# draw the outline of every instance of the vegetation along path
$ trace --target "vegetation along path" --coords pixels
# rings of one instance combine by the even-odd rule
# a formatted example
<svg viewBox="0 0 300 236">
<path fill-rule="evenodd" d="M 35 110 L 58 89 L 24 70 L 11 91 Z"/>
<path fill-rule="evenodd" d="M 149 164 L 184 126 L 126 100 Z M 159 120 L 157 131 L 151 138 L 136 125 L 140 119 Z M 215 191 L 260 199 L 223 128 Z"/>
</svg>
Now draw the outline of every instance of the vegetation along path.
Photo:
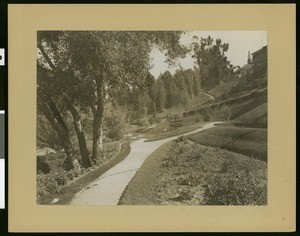
<svg viewBox="0 0 300 236">
<path fill-rule="evenodd" d="M 179 135 L 168 138 L 156 141 L 150 142 L 145 142 L 144 143 L 145 139 L 140 139 L 135 141 L 131 143 L 131 151 L 127 157 L 121 162 L 109 170 L 101 176 L 78 193 L 71 202 L 72 205 L 117 205 L 118 202 L 123 192 L 130 181 L 149 155 L 158 148 L 162 145 L 168 142 L 176 139 L 182 135 Z M 222 122 L 211 122 L 200 128 L 185 134 L 184 135 L 187 135 L 195 133 L 211 128 L 216 124 Z"/>
</svg>

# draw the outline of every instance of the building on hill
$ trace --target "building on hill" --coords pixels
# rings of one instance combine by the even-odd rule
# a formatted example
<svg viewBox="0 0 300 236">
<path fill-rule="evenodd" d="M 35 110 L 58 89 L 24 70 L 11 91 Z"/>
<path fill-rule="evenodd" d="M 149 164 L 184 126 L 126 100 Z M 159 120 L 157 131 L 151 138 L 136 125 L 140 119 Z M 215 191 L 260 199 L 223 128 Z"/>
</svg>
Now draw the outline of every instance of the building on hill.
<svg viewBox="0 0 300 236">
<path fill-rule="evenodd" d="M 243 66 L 242 66 L 240 70 L 240 72 L 242 76 L 242 77 L 246 77 L 254 75 L 253 74 L 253 64 L 247 64 Z"/>
<path fill-rule="evenodd" d="M 267 73 L 267 66 L 268 62 L 267 57 L 267 46 L 265 46 L 260 49 L 252 53 L 252 58 L 250 57 L 250 53 L 248 50 L 248 63 L 240 68 L 240 72 L 242 76 L 243 77 L 250 77 L 259 75 L 259 76 Z"/>
<path fill-rule="evenodd" d="M 240 68 L 240 66 L 235 66 L 231 67 L 232 74 L 233 73 L 235 74 L 239 72 Z"/>
<path fill-rule="evenodd" d="M 240 68 L 241 70 L 240 66 L 234 66 L 230 68 L 232 75 L 236 78 L 240 78 L 241 77 Z"/>
<path fill-rule="evenodd" d="M 268 62 L 267 51 L 267 46 L 265 46 L 253 53 L 252 54 L 253 74 L 262 74 L 267 73 L 267 66 Z"/>
</svg>

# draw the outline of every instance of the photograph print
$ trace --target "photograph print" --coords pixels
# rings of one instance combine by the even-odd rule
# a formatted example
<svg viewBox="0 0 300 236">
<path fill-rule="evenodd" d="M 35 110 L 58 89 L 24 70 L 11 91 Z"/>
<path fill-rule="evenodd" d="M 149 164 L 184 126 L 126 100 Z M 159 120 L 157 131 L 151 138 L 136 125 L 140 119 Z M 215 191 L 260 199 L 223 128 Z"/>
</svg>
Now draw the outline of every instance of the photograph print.
<svg viewBox="0 0 300 236">
<path fill-rule="evenodd" d="M 37 31 L 36 94 L 37 98 L 36 131 L 36 203 L 46 205 L 198 205 L 221 206 L 227 205 L 264 206 L 268 204 L 267 152 L 268 116 L 268 48 L 266 31 Z"/>
</svg>

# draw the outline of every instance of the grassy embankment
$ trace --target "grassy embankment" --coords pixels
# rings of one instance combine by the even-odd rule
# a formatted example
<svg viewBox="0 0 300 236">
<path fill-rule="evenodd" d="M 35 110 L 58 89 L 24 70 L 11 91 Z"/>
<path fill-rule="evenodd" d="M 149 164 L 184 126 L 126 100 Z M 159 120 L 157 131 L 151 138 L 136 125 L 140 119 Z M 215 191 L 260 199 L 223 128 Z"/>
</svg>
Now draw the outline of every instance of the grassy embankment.
<svg viewBox="0 0 300 236">
<path fill-rule="evenodd" d="M 224 149 L 264 161 L 267 161 L 267 129 L 248 128 L 231 126 L 219 126 L 208 130 L 195 134 L 190 135 L 189 138 L 195 143 L 213 147 L 220 149 Z"/>
<path fill-rule="evenodd" d="M 202 127 L 204 123 L 205 122 L 203 122 L 199 120 L 203 118 L 199 116 L 192 116 L 194 117 L 190 117 L 182 118 L 182 126 L 177 128 L 177 129 L 172 128 L 169 126 L 169 122 L 167 120 L 163 121 L 152 128 L 147 130 L 143 133 L 143 137 L 147 138 L 147 142 L 152 141 L 154 141 L 171 137 L 187 133 L 196 129 L 198 129 Z"/>
<path fill-rule="evenodd" d="M 256 105 L 252 110 L 248 109 L 248 112 L 243 113 L 240 115 L 235 119 L 234 119 L 232 123 L 237 126 L 251 127 L 262 128 L 267 128 L 268 119 L 267 110 L 267 103 L 262 103 L 261 105 L 257 104 Z"/>
<path fill-rule="evenodd" d="M 194 116 L 186 117 L 181 117 L 182 119 L 182 126 L 175 129 L 171 127 L 170 126 L 168 121 L 167 118 L 162 118 L 160 123 L 159 123 L 154 126 L 150 127 L 140 128 L 135 131 L 137 133 L 134 135 L 140 135 L 147 139 L 147 141 L 154 141 L 163 139 L 187 133 L 196 129 L 200 128 L 205 124 L 202 119 L 202 116 L 198 115 Z"/>
</svg>

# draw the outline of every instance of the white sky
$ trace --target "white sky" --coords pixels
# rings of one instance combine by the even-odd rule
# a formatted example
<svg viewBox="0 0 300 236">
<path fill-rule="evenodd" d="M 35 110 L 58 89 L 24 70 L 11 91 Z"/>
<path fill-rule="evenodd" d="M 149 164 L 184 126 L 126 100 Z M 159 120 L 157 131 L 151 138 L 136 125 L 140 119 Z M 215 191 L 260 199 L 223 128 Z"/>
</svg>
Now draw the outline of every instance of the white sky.
<svg viewBox="0 0 300 236">
<path fill-rule="evenodd" d="M 211 36 L 214 40 L 214 43 L 217 38 L 221 39 L 223 43 L 229 43 L 229 49 L 226 54 L 230 62 L 235 66 L 242 66 L 247 63 L 248 52 L 253 53 L 267 44 L 267 31 L 194 31 L 192 32 L 188 32 L 181 38 L 181 42 L 183 45 L 187 45 L 191 42 L 194 35 L 198 36 L 198 38 Z M 168 70 L 173 74 L 179 66 L 170 68 L 166 62 L 165 64 L 166 58 L 163 53 L 156 49 L 151 52 L 153 67 L 150 71 L 156 78 L 162 73 Z M 179 60 L 179 64 L 185 69 L 192 68 L 194 67 L 194 61 L 189 54 L 186 58 Z"/>
</svg>

